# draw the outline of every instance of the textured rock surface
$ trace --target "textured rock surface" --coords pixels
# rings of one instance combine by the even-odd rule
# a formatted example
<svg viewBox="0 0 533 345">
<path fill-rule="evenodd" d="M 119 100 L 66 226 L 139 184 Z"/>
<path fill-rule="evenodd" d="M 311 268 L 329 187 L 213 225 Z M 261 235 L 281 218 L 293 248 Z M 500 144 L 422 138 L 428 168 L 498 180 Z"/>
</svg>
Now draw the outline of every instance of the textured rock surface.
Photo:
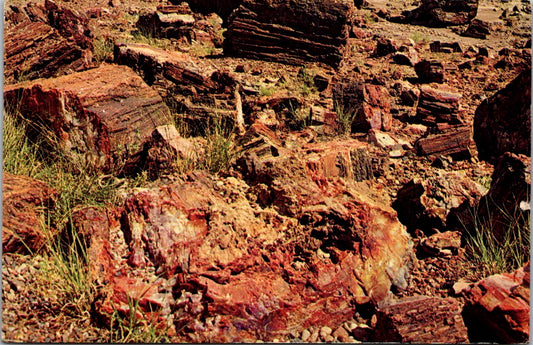
<svg viewBox="0 0 533 345">
<path fill-rule="evenodd" d="M 88 27 L 88 20 L 82 15 L 57 5 L 53 1 L 46 0 L 44 5 L 30 3 L 22 9 L 17 7 L 9 9 L 19 14 L 6 22 L 4 49 L 4 77 L 6 83 L 13 83 L 19 80 L 25 80 L 46 77 L 52 77 L 84 70 L 92 66 L 92 36 Z"/>
<path fill-rule="evenodd" d="M 244 0 L 187 0 L 191 8 L 195 12 L 199 12 L 204 14 L 208 14 L 214 12 L 218 14 L 224 21 L 226 23 L 228 17 L 234 9 L 238 8 L 243 1 Z M 182 2 L 181 0 L 172 0 L 173 3 L 178 4 Z"/>
<path fill-rule="evenodd" d="M 212 125 L 214 118 L 223 118 L 222 122 L 229 126 L 238 121 L 237 117 L 238 109 L 237 95 L 239 88 L 235 80 L 227 72 L 202 68 L 191 56 L 177 52 L 170 52 L 144 44 L 126 43 L 116 43 L 114 53 L 116 62 L 130 67 L 142 76 L 143 80 L 157 90 L 161 96 L 170 107 L 176 113 L 198 133 L 192 133 L 198 135 L 205 135 L 205 129 Z"/>
<path fill-rule="evenodd" d="M 390 112 L 391 105 L 390 102 L 390 96 L 387 89 L 383 86 L 364 83 L 355 79 L 348 78 L 341 81 L 333 87 L 333 94 L 334 100 L 338 105 L 337 111 L 339 117 L 352 118 L 351 132 L 366 132 L 370 129 L 388 131 L 392 128 L 392 116 Z"/>
<path fill-rule="evenodd" d="M 238 167 L 249 184 L 232 177 L 214 179 L 208 175 L 193 174 L 185 181 L 154 188 L 133 191 L 126 202 L 121 222 L 130 251 L 128 262 L 135 267 L 154 266 L 159 274 L 171 276 L 177 274 L 176 292 L 203 293 L 204 315 L 209 320 L 217 314 L 216 320 L 227 327 L 212 327 L 192 314 L 182 324 L 193 333 L 193 341 L 212 339 L 223 341 L 253 339 L 255 332 L 260 332 L 265 340 L 313 325 L 335 327 L 354 316 L 354 305 L 383 300 L 387 296 L 392 285 L 403 287 L 412 255 L 411 244 L 403 226 L 399 223 L 393 210 L 368 196 L 353 184 L 358 160 L 350 154 L 367 145 L 355 141 L 339 143 L 338 148 L 353 146 L 340 154 L 337 149 L 308 144 L 298 151 L 278 147 L 273 136 L 269 142 L 249 149 L 255 159 L 240 160 Z M 340 165 L 336 163 L 340 158 L 349 160 Z M 343 176 L 350 182 L 346 183 L 338 177 Z"/>
<path fill-rule="evenodd" d="M 417 228 L 427 233 L 431 233 L 433 227 L 440 230 L 446 229 L 446 221 L 450 211 L 465 202 L 473 204 L 481 198 L 488 191 L 477 183 L 465 177 L 461 173 L 453 172 L 443 172 L 437 176 L 423 180 L 413 180 L 408 183 L 398 191 L 396 200 L 391 204 L 397 210 L 400 221 L 407 227 L 410 232 L 414 232 Z"/>
<path fill-rule="evenodd" d="M 451 298 L 444 298 L 424 296 L 415 296 L 405 298 L 392 302 L 388 306 L 380 307 L 377 313 L 377 322 L 375 330 L 375 334 L 371 341 L 382 342 L 431 343 L 464 343 L 469 341 L 466 327 L 461 315 L 462 307 L 458 300 Z"/>
<path fill-rule="evenodd" d="M 23 176 L 19 176 L 4 172 L 3 175 L 3 203 L 2 226 L 2 251 L 5 253 L 11 252 L 25 254 L 39 251 L 45 243 L 46 236 L 43 231 L 43 227 L 46 221 L 43 209 L 52 207 L 57 196 L 56 192 L 46 185 L 44 182 Z"/>
<path fill-rule="evenodd" d="M 507 151 L 515 153 L 521 153 L 530 156 L 531 112 L 531 68 L 524 71 L 503 89 L 499 91 L 491 97 L 483 101 L 476 111 L 474 121 L 474 139 L 477 145 L 479 153 L 479 158 L 493 162 L 502 154 Z"/>
<path fill-rule="evenodd" d="M 530 263 L 512 273 L 507 273 L 490 276 L 462 291 L 466 301 L 463 314 L 469 329 L 471 341 L 479 342 L 496 341 L 504 343 L 524 343 L 528 341 L 529 337 L 530 303 Z"/>
<path fill-rule="evenodd" d="M 476 15 L 478 8 L 478 0 L 423 0 L 420 6 L 414 10 L 405 12 L 404 14 L 407 21 L 415 24 L 440 27 L 443 26 L 468 24 Z"/>
<path fill-rule="evenodd" d="M 439 133 L 429 134 L 421 138 L 415 142 L 415 147 L 418 155 L 423 155 L 433 157 L 448 155 L 457 160 L 462 160 L 472 158 L 475 151 L 475 144 L 472 138 L 471 126 L 450 126 Z"/>
<path fill-rule="evenodd" d="M 474 232 L 482 228 L 489 228 L 497 240 L 503 242 L 506 238 L 511 241 L 516 239 L 518 232 L 529 228 L 529 207 L 524 207 L 524 204 L 528 206 L 530 201 L 531 175 L 531 158 L 523 155 L 516 155 L 507 153 L 498 160 L 492 176 L 491 185 L 487 194 L 476 203 L 470 203 L 466 202 L 450 213 L 448 223 L 460 231 Z"/>
<path fill-rule="evenodd" d="M 443 85 L 433 85 L 422 85 L 420 89 L 420 94 L 416 117 L 418 120 L 427 125 L 431 125 L 440 122 L 444 122 L 452 124 L 460 124 L 463 122 L 462 117 L 461 100 L 462 96 L 456 89 Z"/>
<path fill-rule="evenodd" d="M 5 105 L 20 112 L 26 119 L 42 123 L 56 135 L 61 149 L 76 162 L 93 168 L 118 172 L 127 165 L 129 160 L 138 153 L 155 128 L 170 121 L 169 110 L 155 90 L 146 85 L 139 76 L 126 66 L 104 65 L 102 67 L 53 79 L 43 79 L 11 85 L 4 89 Z M 39 133 L 29 133 L 31 138 Z M 115 76 L 113 80 L 109 80 L 110 75 Z"/>
<path fill-rule="evenodd" d="M 228 20 L 228 28 L 224 45 L 224 54 L 282 62 L 299 65 L 307 61 L 319 61 L 335 66 L 340 63 L 347 38 L 349 29 L 349 18 L 354 7 L 353 2 L 348 0 L 332 1 L 305 0 L 301 1 L 279 0 L 271 1 L 263 0 L 257 1 L 245 0 L 232 14 Z"/>
</svg>

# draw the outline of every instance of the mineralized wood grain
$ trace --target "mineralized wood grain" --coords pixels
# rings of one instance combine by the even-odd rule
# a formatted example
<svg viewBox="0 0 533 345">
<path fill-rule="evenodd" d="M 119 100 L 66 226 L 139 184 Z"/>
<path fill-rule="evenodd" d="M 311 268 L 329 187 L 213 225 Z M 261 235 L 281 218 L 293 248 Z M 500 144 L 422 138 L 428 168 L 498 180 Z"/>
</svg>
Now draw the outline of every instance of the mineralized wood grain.
<svg viewBox="0 0 533 345">
<path fill-rule="evenodd" d="M 4 74 L 6 83 L 13 83 L 19 80 L 24 80 L 46 77 L 52 77 L 84 70 L 92 66 L 92 51 L 93 47 L 89 29 L 87 25 L 87 19 L 67 9 L 62 8 L 51 1 L 46 0 L 44 7 L 40 5 L 31 3 L 22 9 L 16 7 L 11 10 L 17 14 L 6 26 L 4 48 L 4 57 L 5 61 Z"/>
<path fill-rule="evenodd" d="M 3 175 L 3 206 L 2 229 L 2 249 L 4 253 L 10 252 L 21 253 L 37 252 L 45 243 L 46 237 L 43 231 L 43 227 L 45 223 L 45 215 L 42 209 L 53 206 L 54 200 L 57 196 L 56 192 L 45 184 L 44 182 L 23 176 L 19 176 L 4 172 Z"/>
<path fill-rule="evenodd" d="M 342 58 L 344 46 L 348 37 L 349 25 L 349 16 L 354 7 L 353 2 L 347 0 L 335 1 L 304 0 L 300 1 L 282 0 L 269 1 L 265 0 L 257 1 L 246 0 L 229 16 L 224 50 L 225 54 L 280 62 L 298 65 L 306 61 L 320 61 L 333 66 L 338 65 Z"/>
<path fill-rule="evenodd" d="M 22 114 L 26 118 L 36 123 L 40 123 L 51 130 L 58 140 L 60 148 L 71 158 L 85 168 L 89 167 L 107 171 L 119 169 L 133 156 L 141 150 L 143 145 L 157 126 L 170 123 L 169 110 L 156 91 L 151 88 L 132 70 L 126 66 L 104 65 L 98 68 L 53 79 L 43 79 L 11 85 L 5 88 L 4 96 L 7 107 Z M 28 135 L 33 136 L 40 134 L 34 131 Z"/>
<path fill-rule="evenodd" d="M 461 315 L 462 309 L 461 304 L 455 298 L 446 298 L 423 296 L 414 296 L 401 299 L 379 309 L 377 313 L 377 322 L 373 341 L 382 342 L 431 343 L 461 343 L 468 342 L 468 333 Z"/>
<path fill-rule="evenodd" d="M 467 159 L 471 157 L 474 148 L 473 141 L 471 137 L 471 128 L 468 126 L 459 126 L 455 127 L 451 127 L 442 133 L 428 135 L 427 137 L 419 139 L 415 144 L 415 146 L 419 155 L 437 156 L 440 155 L 449 155 L 456 159 Z"/>
</svg>

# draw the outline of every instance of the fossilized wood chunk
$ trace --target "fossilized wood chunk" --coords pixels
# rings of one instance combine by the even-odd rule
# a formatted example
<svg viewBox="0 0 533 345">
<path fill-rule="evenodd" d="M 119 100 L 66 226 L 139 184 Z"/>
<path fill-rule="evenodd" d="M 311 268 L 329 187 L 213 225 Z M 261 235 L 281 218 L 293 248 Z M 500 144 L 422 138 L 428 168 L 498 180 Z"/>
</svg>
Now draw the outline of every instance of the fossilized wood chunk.
<svg viewBox="0 0 533 345">
<path fill-rule="evenodd" d="M 45 244 L 46 238 L 44 231 L 44 227 L 46 223 L 44 209 L 52 207 L 54 202 L 57 197 L 57 193 L 43 182 L 27 177 L 19 176 L 4 172 L 3 175 L 3 206 L 2 229 L 2 250 L 6 253 L 11 252 L 28 254 L 31 251 L 36 252 Z"/>
<path fill-rule="evenodd" d="M 10 10 L 18 13 L 6 26 L 4 48 L 4 75 L 6 83 L 13 83 L 17 81 L 47 77 L 52 77 L 84 70 L 92 66 L 93 46 L 87 18 L 68 9 L 60 7 L 51 1 L 45 0 L 45 6 L 31 3 L 22 9 L 15 7 Z"/>
<path fill-rule="evenodd" d="M 501 155 L 505 152 L 520 153 L 530 156 L 531 141 L 530 137 L 531 127 L 531 69 L 526 69 L 503 89 L 499 91 L 491 97 L 483 101 L 477 109 L 475 113 L 474 124 L 474 137 L 479 153 L 479 158 L 493 162 Z"/>
<path fill-rule="evenodd" d="M 41 123 L 55 135 L 60 149 L 81 166 L 109 171 L 119 172 L 129 159 L 140 151 L 143 145 L 156 127 L 170 122 L 169 110 L 157 92 L 144 83 L 141 78 L 126 66 L 104 65 L 102 67 L 53 79 L 44 79 L 12 85 L 5 88 L 4 95 L 7 107 L 22 114 L 26 118 L 36 123 Z M 34 130 L 27 134 L 33 137 L 40 134 Z"/>
<path fill-rule="evenodd" d="M 401 299 L 390 303 L 389 305 L 379 308 L 377 314 L 377 322 L 375 330 L 375 334 L 371 341 L 384 342 L 431 343 L 461 343 L 468 342 L 468 336 L 467 329 L 461 315 L 462 307 L 458 300 L 451 298 L 446 298 L 423 296 L 414 296 Z"/>
<path fill-rule="evenodd" d="M 298 1 L 284 0 L 263 0 L 257 1 L 245 0 L 232 14 L 228 20 L 228 28 L 224 45 L 224 54 L 276 61 L 289 64 L 301 64 L 306 61 L 320 61 L 333 66 L 337 66 L 342 58 L 344 46 L 348 36 L 350 15 L 354 7 L 353 2 L 348 0 L 335 1 L 307 0 Z"/>
</svg>

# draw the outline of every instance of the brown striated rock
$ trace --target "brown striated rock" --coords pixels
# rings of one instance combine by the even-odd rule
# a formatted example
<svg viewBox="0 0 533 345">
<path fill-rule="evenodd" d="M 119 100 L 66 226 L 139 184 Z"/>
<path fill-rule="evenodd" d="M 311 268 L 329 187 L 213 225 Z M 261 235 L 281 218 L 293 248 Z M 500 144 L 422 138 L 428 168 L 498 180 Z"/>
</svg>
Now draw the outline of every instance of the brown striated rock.
<svg viewBox="0 0 533 345">
<path fill-rule="evenodd" d="M 2 249 L 4 253 L 19 253 L 24 254 L 33 253 L 39 251 L 45 243 L 47 237 L 43 231 L 43 227 L 46 221 L 43 209 L 51 208 L 54 202 L 57 197 L 57 193 L 43 182 L 27 177 L 19 176 L 4 172 L 3 175 L 3 205 L 2 228 Z"/>
<path fill-rule="evenodd" d="M 68 9 L 58 6 L 54 2 L 46 0 L 44 6 L 33 3 L 28 4 L 23 9 L 12 7 L 18 16 L 10 23 L 6 27 L 4 47 L 4 75 L 6 83 L 12 83 L 22 80 L 53 77 L 84 70 L 93 66 L 92 61 L 92 35 L 88 27 L 88 19 L 83 16 Z"/>
<path fill-rule="evenodd" d="M 403 224 L 407 227 L 410 232 L 414 232 L 417 229 L 423 230 L 427 234 L 431 233 L 433 228 L 442 230 L 446 228 L 446 220 L 451 210 L 457 207 L 466 201 L 472 203 L 476 200 L 478 200 L 487 192 L 482 186 L 459 173 L 455 172 L 438 172 L 436 176 L 422 180 L 420 179 L 412 180 L 399 190 L 396 199 L 391 205 L 398 213 L 398 217 Z"/>
<path fill-rule="evenodd" d="M 417 140 L 414 145 L 418 155 L 423 155 L 433 157 L 448 155 L 452 157 L 455 160 L 462 160 L 472 158 L 475 151 L 475 146 L 471 136 L 471 128 L 468 126 L 450 126 L 449 128 L 445 129 L 440 133 L 434 134 L 430 134 Z"/>
<path fill-rule="evenodd" d="M 392 116 L 390 112 L 391 105 L 390 102 L 390 96 L 387 89 L 383 86 L 379 85 L 367 84 L 356 80 L 346 79 L 333 86 L 333 94 L 334 100 L 338 105 L 337 112 L 342 112 L 337 116 L 352 117 L 351 132 L 366 132 L 371 129 L 389 131 L 392 126 Z"/>
<path fill-rule="evenodd" d="M 462 234 L 458 231 L 446 231 L 444 232 L 439 232 L 421 240 L 420 244 L 420 248 L 425 255 L 447 257 L 458 253 L 458 250 L 461 246 L 461 240 Z"/>
<path fill-rule="evenodd" d="M 531 69 L 526 69 L 503 89 L 499 91 L 491 97 L 483 101 L 477 109 L 475 113 L 474 122 L 474 137 L 478 150 L 480 159 L 487 160 L 493 162 L 505 152 L 521 153 L 529 156 L 531 142 L 530 138 L 531 126 Z"/>
<path fill-rule="evenodd" d="M 31 81 L 9 86 L 4 89 L 4 98 L 7 106 L 19 112 L 26 118 L 36 123 L 41 123 L 56 136 L 60 149 L 81 166 L 120 173 L 122 168 L 135 169 L 128 166 L 129 161 L 142 150 L 143 145 L 157 126 L 170 122 L 169 111 L 159 95 L 127 66 L 104 65 L 98 68 L 53 79 Z M 32 137 L 39 135 L 35 131 L 28 134 Z M 110 81 L 109 76 L 115 76 Z"/>
<path fill-rule="evenodd" d="M 355 4 L 350 0 L 331 1 L 306 0 L 302 1 L 278 0 L 272 1 L 262 0 L 258 1 L 246 0 L 231 14 L 228 20 L 228 28 L 224 45 L 224 53 L 228 55 L 275 61 L 289 64 L 300 65 L 307 61 L 319 61 L 336 67 L 341 60 L 350 29 L 349 20 Z"/>
<path fill-rule="evenodd" d="M 528 341 L 529 337 L 530 303 L 530 262 L 514 272 L 494 275 L 486 278 L 464 290 L 462 293 L 466 300 L 463 315 L 465 322 L 469 329 L 469 335 L 472 342 L 491 342 L 496 341 L 504 343 L 524 343 Z"/>
<path fill-rule="evenodd" d="M 86 247 L 87 260 L 89 267 L 88 271 L 91 281 L 98 284 L 108 284 L 112 279 L 115 273 L 115 266 L 117 263 L 112 253 L 110 241 L 110 228 L 116 218 L 112 211 L 104 209 L 102 210 L 95 207 L 84 207 L 75 209 L 72 213 L 72 219 L 73 225 L 82 242 Z"/>
<path fill-rule="evenodd" d="M 462 307 L 458 300 L 451 298 L 446 298 L 423 296 L 415 296 L 399 299 L 379 308 L 377 314 L 377 323 L 371 341 L 378 342 L 435 343 L 464 343 L 469 341 L 466 327 L 461 315 Z"/>
<path fill-rule="evenodd" d="M 413 10 L 403 12 L 404 20 L 413 24 L 420 25 L 424 25 L 434 27 L 440 27 L 456 25 L 463 25 L 468 23 L 476 16 L 478 7 L 478 0 L 422 0 L 421 5 L 417 8 Z"/>
<path fill-rule="evenodd" d="M 399 48 L 399 44 L 395 41 L 390 39 L 384 38 L 379 38 L 376 43 L 376 47 L 373 54 L 378 57 L 384 56 L 397 52 Z"/>
<path fill-rule="evenodd" d="M 463 53 L 463 49 L 460 43 L 458 42 L 453 42 L 449 43 L 449 42 L 434 41 L 430 43 L 430 50 L 433 52 L 438 52 L 449 53 L 456 52 Z"/>
<path fill-rule="evenodd" d="M 491 32 L 490 24 L 484 21 L 477 19 L 473 19 L 467 28 L 462 34 L 463 36 L 484 39 L 488 38 L 487 37 Z"/>
<path fill-rule="evenodd" d="M 421 83 L 433 83 L 431 82 L 439 83 L 443 83 L 444 79 L 444 68 L 442 62 L 435 60 L 423 60 L 414 65 L 416 72 Z"/>
<path fill-rule="evenodd" d="M 234 124 L 240 129 L 244 126 L 243 120 L 238 118 L 238 113 L 242 108 L 242 100 L 239 109 L 240 88 L 237 82 L 229 72 L 223 71 L 211 71 L 210 75 L 198 65 L 189 55 L 176 52 L 170 52 L 144 44 L 126 43 L 116 43 L 114 53 L 116 62 L 130 67 L 140 74 L 146 83 L 156 89 L 173 111 L 194 130 L 193 135 L 205 135 L 205 129 L 211 127 L 215 118 L 230 127 Z"/>
<path fill-rule="evenodd" d="M 443 85 L 433 85 L 422 85 L 420 88 L 420 95 L 417 110 L 416 119 L 424 124 L 431 125 L 440 122 L 444 122 L 457 125 L 463 123 L 462 114 L 463 110 L 461 108 L 460 102 L 462 95 L 458 93 L 456 89 Z"/>
<path fill-rule="evenodd" d="M 193 27 L 196 21 L 187 3 L 183 3 L 182 5 L 176 6 L 158 6 L 157 11 L 141 15 L 137 21 L 136 26 L 143 34 L 151 37 L 168 38 L 173 38 L 178 39 L 185 37 L 190 43 L 194 37 Z"/>
<path fill-rule="evenodd" d="M 204 153 L 204 146 L 200 138 L 183 138 L 178 132 L 174 125 L 164 125 L 156 128 L 152 134 L 151 138 L 144 146 L 143 154 L 141 155 L 139 164 L 143 166 L 143 170 L 146 170 L 150 179 L 155 179 L 160 176 L 182 169 L 185 170 L 192 166 L 192 162 L 200 163 L 205 161 Z"/>
</svg>

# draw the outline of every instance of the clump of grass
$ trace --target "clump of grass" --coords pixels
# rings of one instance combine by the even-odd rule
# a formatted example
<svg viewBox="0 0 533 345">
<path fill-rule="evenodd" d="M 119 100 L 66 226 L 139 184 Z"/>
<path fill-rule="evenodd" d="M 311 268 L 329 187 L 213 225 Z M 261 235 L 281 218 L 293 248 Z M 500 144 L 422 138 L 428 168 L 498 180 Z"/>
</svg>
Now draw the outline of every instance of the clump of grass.
<svg viewBox="0 0 533 345">
<path fill-rule="evenodd" d="M 334 106 L 335 111 L 337 114 L 337 120 L 338 130 L 340 134 L 346 136 L 350 134 L 351 132 L 352 125 L 354 121 L 357 114 L 358 109 L 355 108 L 347 109 L 341 101 L 335 101 Z"/>
<path fill-rule="evenodd" d="M 412 33 L 410 37 L 414 42 L 415 44 L 424 43 L 428 43 L 430 42 L 430 38 L 428 36 L 417 31 L 416 31 Z"/>
<path fill-rule="evenodd" d="M 168 343 L 170 341 L 166 333 L 168 327 L 157 322 L 157 313 L 150 313 L 151 315 L 155 315 L 156 317 L 149 321 L 144 318 L 138 318 L 138 313 L 140 310 L 138 300 L 133 300 L 128 297 L 128 311 L 125 315 L 121 315 L 119 311 L 115 309 L 111 317 L 109 337 L 109 343 Z"/>
<path fill-rule="evenodd" d="M 489 210 L 489 203 L 498 210 L 503 217 L 499 220 L 500 224 L 496 224 L 497 221 L 490 215 L 482 218 L 478 215 L 478 207 L 471 210 L 471 217 L 473 221 L 470 225 L 463 224 L 466 234 L 467 254 L 471 262 L 475 263 L 480 269 L 477 273 L 477 278 L 482 278 L 489 275 L 512 271 L 524 265 L 530 259 L 530 213 L 517 207 L 510 211 L 499 206 L 496 201 L 492 200 L 485 203 L 488 205 L 481 205 Z M 503 222 L 504 228 L 504 234 L 498 237 L 494 230 L 496 226 L 500 227 Z"/>
<path fill-rule="evenodd" d="M 303 109 L 296 106 L 291 102 L 289 102 L 289 106 L 287 110 L 288 118 L 287 124 L 291 130 L 301 130 L 310 125 L 311 123 L 311 113 L 307 112 Z"/>
<path fill-rule="evenodd" d="M 300 82 L 299 87 L 299 91 L 303 96 L 307 96 L 311 94 L 311 93 L 315 91 L 314 81 L 313 80 L 313 76 L 309 70 L 306 66 L 302 66 L 299 71 L 297 77 Z"/>
<path fill-rule="evenodd" d="M 233 133 L 234 129 L 233 126 L 229 126 L 226 121 L 217 116 L 207 130 L 207 134 L 206 138 L 207 142 L 205 156 L 205 162 L 203 165 L 204 168 L 212 173 L 217 173 L 228 168 L 234 155 Z"/>
<path fill-rule="evenodd" d="M 262 85 L 261 87 L 260 85 L 259 94 L 261 96 L 271 96 L 274 92 L 275 94 L 275 88 L 273 87 L 267 87 Z"/>
<path fill-rule="evenodd" d="M 94 40 L 94 58 L 96 62 L 101 63 L 105 61 L 109 62 L 113 61 L 114 55 L 114 44 L 112 40 L 108 38 L 103 38 L 101 37 Z"/>
</svg>

